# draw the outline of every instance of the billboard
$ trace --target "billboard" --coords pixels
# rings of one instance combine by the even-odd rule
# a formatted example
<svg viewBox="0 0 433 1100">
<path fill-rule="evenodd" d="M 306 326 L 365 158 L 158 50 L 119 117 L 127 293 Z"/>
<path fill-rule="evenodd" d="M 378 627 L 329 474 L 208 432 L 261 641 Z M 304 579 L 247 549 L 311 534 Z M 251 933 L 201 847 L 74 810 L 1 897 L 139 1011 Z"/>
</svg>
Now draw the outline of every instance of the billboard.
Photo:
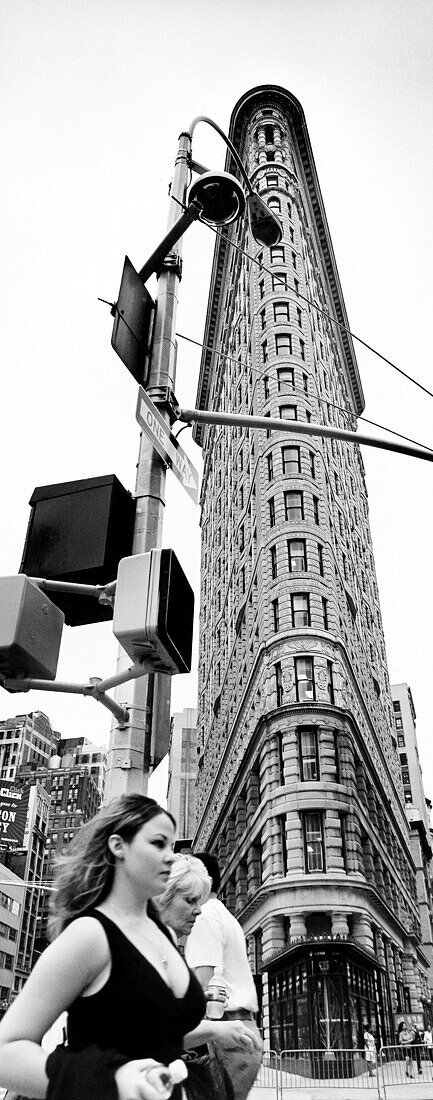
<svg viewBox="0 0 433 1100">
<path fill-rule="evenodd" d="M 14 849 L 23 847 L 29 800 L 30 787 L 23 790 L 17 789 L 13 780 L 0 779 L 0 849 Z"/>
</svg>

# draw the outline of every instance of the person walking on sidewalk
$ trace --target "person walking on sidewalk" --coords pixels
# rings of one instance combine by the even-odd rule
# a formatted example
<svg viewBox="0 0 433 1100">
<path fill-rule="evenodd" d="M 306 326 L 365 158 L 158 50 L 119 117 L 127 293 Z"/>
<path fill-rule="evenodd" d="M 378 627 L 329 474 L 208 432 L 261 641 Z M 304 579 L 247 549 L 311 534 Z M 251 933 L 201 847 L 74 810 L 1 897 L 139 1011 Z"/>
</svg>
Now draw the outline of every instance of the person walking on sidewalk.
<svg viewBox="0 0 433 1100">
<path fill-rule="evenodd" d="M 427 1027 L 424 1031 L 423 1039 L 424 1045 L 426 1049 L 427 1055 L 431 1062 L 433 1062 L 433 1038 L 431 1028 Z"/>
<path fill-rule="evenodd" d="M 261 1063 L 262 1041 L 255 1019 L 258 1006 L 256 990 L 247 955 L 244 935 L 240 924 L 217 897 L 220 884 L 220 873 L 217 857 L 205 852 L 193 852 L 203 862 L 212 880 L 212 889 L 209 899 L 204 905 L 186 942 L 185 959 L 205 991 L 217 968 L 220 973 L 227 992 L 227 1004 L 222 1020 L 243 1020 L 254 1040 L 254 1050 L 249 1053 L 241 1049 L 223 1051 L 223 1062 L 232 1082 L 235 1100 L 245 1100 L 254 1084 Z"/>
<path fill-rule="evenodd" d="M 413 1079 L 413 1052 L 411 1048 L 411 1044 L 413 1039 L 413 1031 L 405 1022 L 401 1021 L 398 1028 L 398 1041 L 404 1053 L 406 1068 L 406 1076 L 407 1076 Z"/>
<path fill-rule="evenodd" d="M 372 1032 L 366 1027 L 364 1031 L 364 1040 L 365 1056 L 367 1063 L 370 1077 L 373 1077 L 376 1073 L 376 1045 L 375 1038 Z"/>
</svg>

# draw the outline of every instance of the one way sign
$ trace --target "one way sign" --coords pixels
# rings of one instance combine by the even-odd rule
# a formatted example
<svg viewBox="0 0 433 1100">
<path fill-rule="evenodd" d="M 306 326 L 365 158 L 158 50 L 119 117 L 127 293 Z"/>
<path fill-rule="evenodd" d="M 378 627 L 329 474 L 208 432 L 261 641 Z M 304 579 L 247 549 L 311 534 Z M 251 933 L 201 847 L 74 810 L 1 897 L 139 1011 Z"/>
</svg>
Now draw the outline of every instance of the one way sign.
<svg viewBox="0 0 433 1100">
<path fill-rule="evenodd" d="M 178 442 L 171 432 L 169 427 L 155 405 L 140 385 L 138 395 L 136 419 L 148 436 L 161 457 L 169 464 L 173 472 L 195 503 L 198 504 L 198 494 L 199 474 Z"/>
</svg>

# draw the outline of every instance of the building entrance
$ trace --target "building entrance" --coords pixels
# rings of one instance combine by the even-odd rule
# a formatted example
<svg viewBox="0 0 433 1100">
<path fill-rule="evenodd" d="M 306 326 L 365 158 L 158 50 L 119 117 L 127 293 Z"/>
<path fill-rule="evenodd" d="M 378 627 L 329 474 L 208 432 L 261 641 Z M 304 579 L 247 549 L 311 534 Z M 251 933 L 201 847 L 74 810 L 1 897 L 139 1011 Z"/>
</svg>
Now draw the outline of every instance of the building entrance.
<svg viewBox="0 0 433 1100">
<path fill-rule="evenodd" d="M 284 960 L 274 960 L 269 972 L 270 1042 L 272 1050 L 364 1048 L 363 1032 L 366 1026 L 374 1032 L 378 1045 L 392 1043 L 394 1039 L 387 975 L 352 944 L 319 941 L 295 946 L 291 953 L 292 958 L 285 953 Z"/>
</svg>

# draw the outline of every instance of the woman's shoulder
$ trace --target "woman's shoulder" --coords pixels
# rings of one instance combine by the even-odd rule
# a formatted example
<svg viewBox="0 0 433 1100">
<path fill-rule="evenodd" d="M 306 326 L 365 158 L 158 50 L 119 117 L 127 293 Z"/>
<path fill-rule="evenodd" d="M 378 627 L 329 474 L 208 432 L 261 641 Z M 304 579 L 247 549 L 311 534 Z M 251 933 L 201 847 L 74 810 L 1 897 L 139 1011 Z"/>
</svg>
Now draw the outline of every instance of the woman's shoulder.
<svg viewBox="0 0 433 1100">
<path fill-rule="evenodd" d="M 92 958 L 96 967 L 100 962 L 105 963 L 109 955 L 109 947 L 107 935 L 104 926 L 104 922 L 99 919 L 99 915 L 95 911 L 78 917 L 68 923 L 57 940 L 53 941 L 52 948 L 57 944 L 62 951 L 79 951 L 84 955 Z"/>
</svg>

